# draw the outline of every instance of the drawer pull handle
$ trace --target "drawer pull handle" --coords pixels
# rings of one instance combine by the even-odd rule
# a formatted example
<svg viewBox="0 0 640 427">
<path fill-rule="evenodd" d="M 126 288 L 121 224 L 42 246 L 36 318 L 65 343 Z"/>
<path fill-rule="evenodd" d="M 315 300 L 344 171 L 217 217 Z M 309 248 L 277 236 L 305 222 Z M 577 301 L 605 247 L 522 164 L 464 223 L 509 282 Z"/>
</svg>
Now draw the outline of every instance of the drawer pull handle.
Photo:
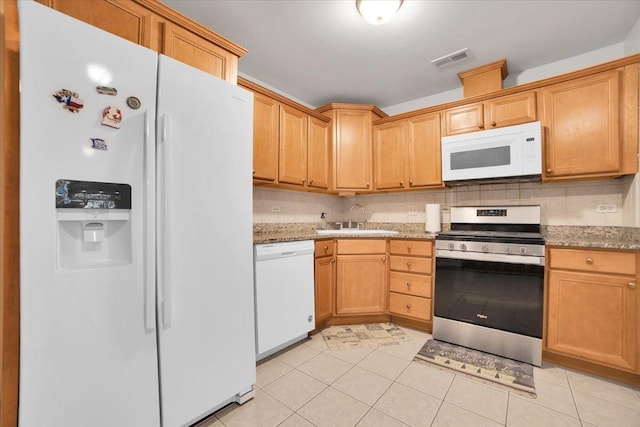
<svg viewBox="0 0 640 427">
<path fill-rule="evenodd" d="M 593 263 L 593 259 L 589 258 L 587 258 L 586 261 L 587 264 L 592 265 Z"/>
<path fill-rule="evenodd" d="M 411 308 L 411 304 L 406 304 L 406 308 L 409 309 Z"/>
<path fill-rule="evenodd" d="M 628 287 L 631 289 L 636 289 L 637 285 L 637 284 L 633 282 L 629 282 L 631 283 L 628 283 Z"/>
</svg>

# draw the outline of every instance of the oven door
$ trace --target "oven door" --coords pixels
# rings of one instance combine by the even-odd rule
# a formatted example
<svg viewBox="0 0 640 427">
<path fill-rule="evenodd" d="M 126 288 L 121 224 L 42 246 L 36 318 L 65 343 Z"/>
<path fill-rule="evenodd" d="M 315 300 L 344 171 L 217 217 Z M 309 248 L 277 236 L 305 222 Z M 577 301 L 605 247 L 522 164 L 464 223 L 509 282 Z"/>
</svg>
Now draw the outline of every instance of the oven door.
<svg viewBox="0 0 640 427">
<path fill-rule="evenodd" d="M 543 283 L 544 269 L 543 265 L 522 264 L 436 257 L 435 291 L 434 300 L 434 316 L 510 332 L 537 338 L 542 338 Z"/>
</svg>

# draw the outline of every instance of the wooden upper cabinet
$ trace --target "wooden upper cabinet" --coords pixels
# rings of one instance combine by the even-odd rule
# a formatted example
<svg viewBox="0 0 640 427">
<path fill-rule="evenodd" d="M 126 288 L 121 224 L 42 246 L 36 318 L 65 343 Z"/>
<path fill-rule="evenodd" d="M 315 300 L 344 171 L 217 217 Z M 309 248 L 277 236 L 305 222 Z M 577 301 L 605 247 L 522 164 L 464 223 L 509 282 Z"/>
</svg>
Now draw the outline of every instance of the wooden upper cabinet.
<svg viewBox="0 0 640 427">
<path fill-rule="evenodd" d="M 476 131 L 484 129 L 484 108 L 483 103 L 474 103 L 444 110 L 442 118 L 442 124 L 443 134 L 448 136 Z"/>
<path fill-rule="evenodd" d="M 412 117 L 404 121 L 404 133 L 408 141 L 408 188 L 434 187 L 442 187 L 441 158 L 441 148 L 440 113 L 431 113 Z"/>
<path fill-rule="evenodd" d="M 230 52 L 191 32 L 180 27 L 170 22 L 166 21 L 164 24 L 162 53 L 166 55 L 230 82 L 235 83 L 237 79 L 237 67 L 238 57 Z"/>
<path fill-rule="evenodd" d="M 309 115 L 308 126 L 308 158 L 307 185 L 314 188 L 327 189 L 330 187 L 330 161 L 331 155 L 330 132 L 330 124 L 315 117 Z"/>
<path fill-rule="evenodd" d="M 308 132 L 308 120 L 307 115 L 303 112 L 285 105 L 280 105 L 280 126 L 279 171 L 279 182 L 303 186 L 306 182 L 307 178 L 307 154 Z"/>
<path fill-rule="evenodd" d="M 271 98 L 254 91 L 254 118 L 253 147 L 253 179 L 261 181 L 276 182 L 278 175 L 278 153 L 279 131 L 279 103 Z"/>
<path fill-rule="evenodd" d="M 341 193 L 368 192 L 373 189 L 373 161 L 372 121 L 387 116 L 383 111 L 372 105 L 348 104 L 337 104 L 322 106 L 316 111 L 332 119 L 332 143 L 333 147 L 332 164 L 332 174 L 333 188 Z"/>
<path fill-rule="evenodd" d="M 540 88 L 542 121 L 545 131 L 543 178 L 548 179 L 596 175 L 601 176 L 621 174 L 622 166 L 621 158 L 622 144 L 620 124 L 622 105 L 621 101 L 622 73 L 620 69 L 616 69 Z M 637 124 L 637 101 L 634 115 Z"/>
<path fill-rule="evenodd" d="M 335 145 L 335 184 L 337 190 L 371 190 L 372 168 L 371 113 L 367 111 L 355 111 L 338 111 L 336 116 Z"/>
<path fill-rule="evenodd" d="M 212 74 L 233 84 L 237 81 L 238 58 L 246 53 L 246 50 L 156 0 L 36 0 L 54 9 L 123 38 L 151 49 Z"/>
<path fill-rule="evenodd" d="M 536 91 L 529 91 L 500 97 L 483 102 L 474 103 L 444 110 L 442 119 L 443 135 L 447 136 L 520 124 L 537 120 Z"/>
<path fill-rule="evenodd" d="M 515 125 L 534 121 L 537 119 L 536 98 L 536 91 L 529 91 L 496 98 L 485 103 L 485 128 L 489 129 Z"/>
<path fill-rule="evenodd" d="M 441 169 L 441 157 L 440 116 L 438 112 L 411 117 L 407 119 L 382 123 L 374 126 L 374 154 L 375 186 L 377 190 L 411 189 L 442 186 Z"/>
<path fill-rule="evenodd" d="M 405 188 L 406 162 L 407 155 L 405 139 L 403 137 L 403 121 L 396 121 L 374 126 L 373 130 L 374 134 L 374 152 L 375 188 L 380 190 L 401 188 Z"/>
<path fill-rule="evenodd" d="M 91 1 L 65 0 L 37 0 L 41 3 L 65 14 L 116 35 L 132 42 L 152 49 L 157 50 L 157 40 L 152 38 L 153 24 L 155 14 L 146 8 L 131 1 L 117 1 L 113 0 Z"/>
</svg>

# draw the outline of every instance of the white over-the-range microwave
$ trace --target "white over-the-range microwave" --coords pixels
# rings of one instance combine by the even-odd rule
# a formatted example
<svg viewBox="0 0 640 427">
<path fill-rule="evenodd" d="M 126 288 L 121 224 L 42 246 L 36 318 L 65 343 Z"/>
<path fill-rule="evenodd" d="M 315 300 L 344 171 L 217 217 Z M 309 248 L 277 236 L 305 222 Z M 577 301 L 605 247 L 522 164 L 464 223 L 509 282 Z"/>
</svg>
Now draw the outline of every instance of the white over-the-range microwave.
<svg viewBox="0 0 640 427">
<path fill-rule="evenodd" d="M 484 180 L 500 178 L 528 178 L 539 179 L 542 170 L 541 147 L 542 141 L 541 125 L 539 121 L 514 126 L 443 137 L 441 141 L 442 165 L 442 178 L 445 183 L 454 184 L 470 180 Z"/>
</svg>

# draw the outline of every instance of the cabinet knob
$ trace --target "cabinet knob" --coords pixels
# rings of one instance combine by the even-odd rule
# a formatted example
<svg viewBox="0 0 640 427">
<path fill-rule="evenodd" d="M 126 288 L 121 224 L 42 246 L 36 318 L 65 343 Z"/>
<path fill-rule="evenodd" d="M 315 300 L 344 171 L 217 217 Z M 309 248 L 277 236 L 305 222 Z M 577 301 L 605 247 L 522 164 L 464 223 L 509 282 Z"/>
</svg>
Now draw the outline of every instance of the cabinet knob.
<svg viewBox="0 0 640 427">
<path fill-rule="evenodd" d="M 478 124 L 478 128 L 481 129 L 485 128 L 484 127 L 484 125 L 482 124 Z"/>
<path fill-rule="evenodd" d="M 404 186 L 404 181 L 401 181 L 399 182 L 400 186 Z"/>
<path fill-rule="evenodd" d="M 252 175 L 255 175 L 255 171 L 254 168 L 252 171 Z"/>
<path fill-rule="evenodd" d="M 407 282 L 406 285 L 409 289 L 411 286 L 411 282 Z"/>
<path fill-rule="evenodd" d="M 384 262 L 386 261 L 386 257 L 384 256 L 380 259 Z"/>
<path fill-rule="evenodd" d="M 368 188 L 370 187 L 370 183 L 368 181 L 366 184 L 367 189 Z"/>
<path fill-rule="evenodd" d="M 411 179 L 409 182 L 410 187 L 411 186 L 413 185 L 413 181 Z"/>
<path fill-rule="evenodd" d="M 310 179 L 309 182 L 309 184 L 313 184 L 313 179 Z"/>
<path fill-rule="evenodd" d="M 306 179 L 302 179 L 302 180 L 303 185 L 306 181 Z"/>
<path fill-rule="evenodd" d="M 553 174 L 553 173 L 552 169 L 548 168 L 547 170 L 546 168 L 546 173 L 549 175 Z"/>
<path fill-rule="evenodd" d="M 411 266 L 411 262 L 407 262 L 406 264 L 409 269 Z"/>
<path fill-rule="evenodd" d="M 637 284 L 633 282 L 629 282 L 628 285 L 629 288 L 632 289 L 636 289 L 637 285 Z"/>
<path fill-rule="evenodd" d="M 411 308 L 411 304 L 406 304 L 406 308 L 409 309 Z"/>
<path fill-rule="evenodd" d="M 411 252 L 411 245 L 407 245 L 407 252 Z"/>
<path fill-rule="evenodd" d="M 496 127 L 497 125 L 498 124 L 494 121 L 491 122 L 492 127 Z"/>
<path fill-rule="evenodd" d="M 586 261 L 587 264 L 592 265 L 593 263 L 593 259 L 589 258 L 587 258 Z"/>
<path fill-rule="evenodd" d="M 334 263 L 336 262 L 336 260 L 334 257 L 331 262 Z"/>
</svg>

